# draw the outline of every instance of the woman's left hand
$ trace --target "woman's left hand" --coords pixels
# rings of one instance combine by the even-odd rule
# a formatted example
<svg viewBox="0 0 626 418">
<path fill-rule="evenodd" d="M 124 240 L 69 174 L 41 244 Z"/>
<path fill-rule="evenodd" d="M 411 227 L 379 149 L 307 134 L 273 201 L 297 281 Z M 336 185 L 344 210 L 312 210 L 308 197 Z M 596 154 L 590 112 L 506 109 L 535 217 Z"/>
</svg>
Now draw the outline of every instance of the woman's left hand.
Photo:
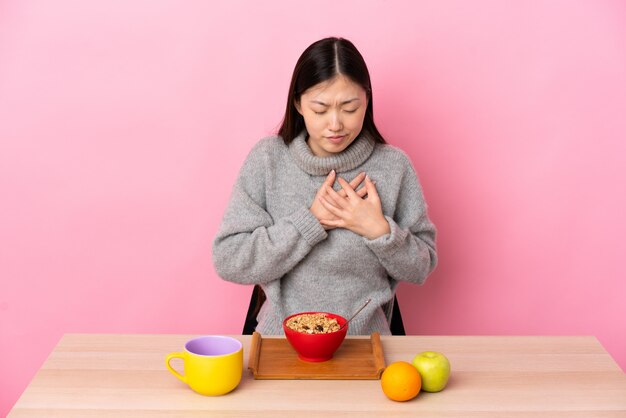
<svg viewBox="0 0 626 418">
<path fill-rule="evenodd" d="M 389 224 L 383 215 L 381 202 L 375 186 L 368 175 L 365 180 L 365 186 L 367 193 L 367 198 L 361 198 L 343 178 L 338 177 L 338 181 L 347 197 L 343 197 L 332 188 L 327 186 L 327 192 L 325 196 L 319 197 L 320 203 L 330 212 L 337 217 L 337 219 L 319 221 L 325 226 L 337 228 L 345 228 L 366 238 L 371 240 L 386 234 L 390 233 L 390 229 Z"/>
</svg>

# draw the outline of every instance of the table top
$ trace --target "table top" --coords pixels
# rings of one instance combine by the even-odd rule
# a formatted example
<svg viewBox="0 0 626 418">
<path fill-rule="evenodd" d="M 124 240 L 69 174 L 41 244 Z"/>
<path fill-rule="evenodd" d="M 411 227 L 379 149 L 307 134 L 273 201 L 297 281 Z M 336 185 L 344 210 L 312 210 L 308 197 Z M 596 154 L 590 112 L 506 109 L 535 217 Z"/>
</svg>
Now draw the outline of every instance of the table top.
<svg viewBox="0 0 626 418">
<path fill-rule="evenodd" d="M 430 417 L 626 417 L 626 375 L 593 336 L 550 337 L 546 336 L 381 336 L 386 363 L 402 360 L 410 362 L 417 352 L 438 350 L 449 358 L 453 371 L 447 389 L 438 393 L 421 393 L 409 402 L 393 402 L 385 397 L 377 380 L 254 380 L 247 366 L 251 336 L 234 336 L 244 344 L 244 373 L 240 385 L 230 394 L 217 397 L 204 397 L 190 390 L 166 369 L 164 359 L 167 353 L 181 350 L 185 342 L 196 335 L 128 335 L 68 334 L 63 337 L 10 412 L 9 417 L 192 417 L 209 416 L 232 417 L 349 417 L 413 417 L 420 414 Z"/>
</svg>

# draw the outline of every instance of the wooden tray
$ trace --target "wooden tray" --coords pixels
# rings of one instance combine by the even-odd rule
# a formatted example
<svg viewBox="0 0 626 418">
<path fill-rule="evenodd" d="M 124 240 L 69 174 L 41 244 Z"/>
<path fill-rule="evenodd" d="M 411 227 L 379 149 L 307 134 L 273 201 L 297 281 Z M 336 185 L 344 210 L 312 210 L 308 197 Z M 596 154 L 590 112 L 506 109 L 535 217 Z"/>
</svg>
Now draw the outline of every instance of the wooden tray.
<svg viewBox="0 0 626 418">
<path fill-rule="evenodd" d="M 378 333 L 372 333 L 370 339 L 346 338 L 331 360 L 323 362 L 306 362 L 299 359 L 296 352 L 285 338 L 263 338 L 258 332 L 254 332 L 251 341 L 248 367 L 252 372 L 255 379 L 323 379 L 327 380 L 338 379 L 379 379 L 385 367 L 385 363 L 381 341 Z"/>
</svg>

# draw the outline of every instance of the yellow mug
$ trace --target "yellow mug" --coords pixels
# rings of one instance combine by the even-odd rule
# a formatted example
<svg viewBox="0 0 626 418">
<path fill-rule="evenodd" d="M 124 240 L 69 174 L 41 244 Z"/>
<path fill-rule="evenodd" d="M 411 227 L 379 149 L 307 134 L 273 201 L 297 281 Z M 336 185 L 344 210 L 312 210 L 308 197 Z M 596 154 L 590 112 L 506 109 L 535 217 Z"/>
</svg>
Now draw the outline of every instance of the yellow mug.
<svg viewBox="0 0 626 418">
<path fill-rule="evenodd" d="M 169 353 L 166 357 L 166 366 L 174 375 L 189 386 L 192 390 L 203 395 L 211 396 L 222 395 L 228 393 L 237 387 L 241 379 L 243 370 L 243 350 L 242 343 L 234 338 L 223 336 L 203 336 L 191 340 L 186 343 L 184 352 Z M 184 363 L 184 376 L 171 367 L 170 361 L 175 358 L 181 358 Z"/>
</svg>

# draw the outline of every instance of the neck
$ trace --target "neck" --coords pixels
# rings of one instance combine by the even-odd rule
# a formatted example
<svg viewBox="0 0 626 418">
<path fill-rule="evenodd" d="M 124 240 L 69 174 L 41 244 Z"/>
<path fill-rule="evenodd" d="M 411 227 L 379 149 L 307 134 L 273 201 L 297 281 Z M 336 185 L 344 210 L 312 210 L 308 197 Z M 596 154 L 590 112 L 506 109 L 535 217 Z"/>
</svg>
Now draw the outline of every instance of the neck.
<svg viewBox="0 0 626 418">
<path fill-rule="evenodd" d="M 327 156 L 316 156 L 306 142 L 306 131 L 304 131 L 294 139 L 289 146 L 290 153 L 300 168 L 306 172 L 313 175 L 326 175 L 333 169 L 339 172 L 349 171 L 361 165 L 371 154 L 375 145 L 375 141 L 371 138 L 363 133 L 358 137 L 344 150 L 338 153 Z"/>
</svg>

